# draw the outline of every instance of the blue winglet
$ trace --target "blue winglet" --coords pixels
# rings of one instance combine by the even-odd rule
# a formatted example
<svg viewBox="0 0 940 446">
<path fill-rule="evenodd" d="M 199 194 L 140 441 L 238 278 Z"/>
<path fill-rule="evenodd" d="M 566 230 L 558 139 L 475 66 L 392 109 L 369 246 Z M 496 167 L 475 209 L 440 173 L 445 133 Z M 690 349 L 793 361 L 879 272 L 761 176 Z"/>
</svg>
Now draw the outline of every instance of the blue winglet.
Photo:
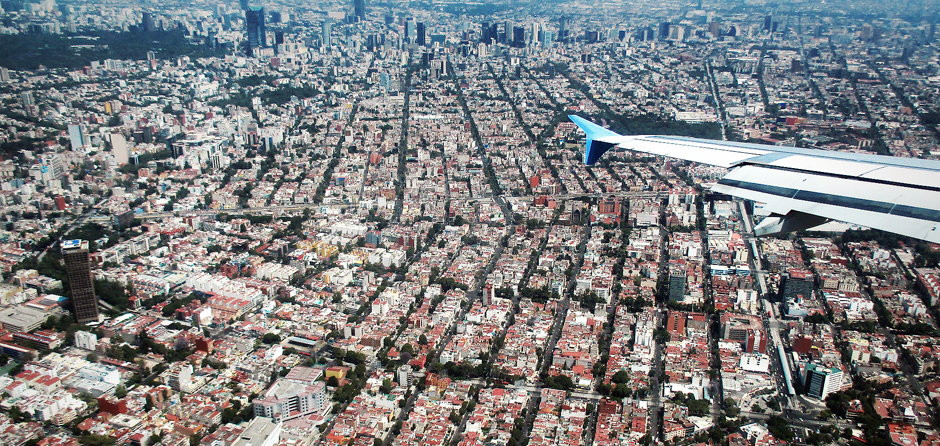
<svg viewBox="0 0 940 446">
<path fill-rule="evenodd" d="M 596 141 L 597 138 L 612 136 L 619 136 L 617 133 L 586 120 L 576 115 L 568 115 L 569 119 L 577 125 L 586 135 L 586 142 L 583 162 L 587 165 L 594 165 L 601 156 L 616 144 L 600 141 Z"/>
</svg>

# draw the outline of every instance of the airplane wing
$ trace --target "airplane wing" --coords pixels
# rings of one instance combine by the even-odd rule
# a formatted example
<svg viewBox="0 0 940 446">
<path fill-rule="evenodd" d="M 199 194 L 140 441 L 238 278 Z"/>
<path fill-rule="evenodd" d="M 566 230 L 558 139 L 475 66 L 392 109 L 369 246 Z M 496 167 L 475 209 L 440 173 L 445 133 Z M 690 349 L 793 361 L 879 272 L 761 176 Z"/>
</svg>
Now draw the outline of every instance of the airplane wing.
<svg viewBox="0 0 940 446">
<path fill-rule="evenodd" d="M 674 136 L 644 135 L 620 135 L 572 114 L 570 119 L 586 133 L 587 138 L 584 162 L 589 165 L 596 163 L 602 154 L 615 147 L 729 168 L 729 173 L 711 189 L 716 192 L 764 203 L 773 214 L 755 228 L 755 234 L 764 235 L 808 229 L 833 220 L 870 227 L 935 243 L 940 243 L 940 162 L 929 160 L 711 140 Z"/>
</svg>

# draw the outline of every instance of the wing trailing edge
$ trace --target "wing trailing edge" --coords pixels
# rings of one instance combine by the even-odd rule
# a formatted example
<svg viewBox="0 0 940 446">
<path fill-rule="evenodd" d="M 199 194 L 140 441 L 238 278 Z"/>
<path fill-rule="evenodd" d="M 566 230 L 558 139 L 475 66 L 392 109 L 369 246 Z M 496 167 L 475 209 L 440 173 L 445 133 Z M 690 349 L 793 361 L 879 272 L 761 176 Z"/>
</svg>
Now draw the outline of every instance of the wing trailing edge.
<svg viewBox="0 0 940 446">
<path fill-rule="evenodd" d="M 612 148 L 620 147 L 633 151 L 668 157 L 728 168 L 729 172 L 711 190 L 764 204 L 774 214 L 756 228 L 758 236 L 806 229 L 831 220 L 879 229 L 935 243 L 940 243 L 940 165 L 938 161 L 724 141 L 718 141 L 666 135 L 639 135 L 623 136 L 572 114 L 569 118 L 588 135 L 583 161 L 589 165 L 596 163 L 601 156 Z"/>
</svg>

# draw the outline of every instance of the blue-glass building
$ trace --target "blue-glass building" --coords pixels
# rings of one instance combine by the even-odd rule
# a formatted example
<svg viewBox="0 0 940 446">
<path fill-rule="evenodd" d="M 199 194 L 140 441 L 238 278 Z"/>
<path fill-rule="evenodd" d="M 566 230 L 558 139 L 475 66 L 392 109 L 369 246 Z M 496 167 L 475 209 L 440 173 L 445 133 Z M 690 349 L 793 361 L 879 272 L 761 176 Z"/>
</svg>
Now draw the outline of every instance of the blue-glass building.
<svg viewBox="0 0 940 446">
<path fill-rule="evenodd" d="M 265 14 L 263 7 L 256 7 L 250 6 L 245 10 L 246 18 L 246 31 L 249 55 L 254 48 L 262 48 L 266 46 Z"/>
</svg>

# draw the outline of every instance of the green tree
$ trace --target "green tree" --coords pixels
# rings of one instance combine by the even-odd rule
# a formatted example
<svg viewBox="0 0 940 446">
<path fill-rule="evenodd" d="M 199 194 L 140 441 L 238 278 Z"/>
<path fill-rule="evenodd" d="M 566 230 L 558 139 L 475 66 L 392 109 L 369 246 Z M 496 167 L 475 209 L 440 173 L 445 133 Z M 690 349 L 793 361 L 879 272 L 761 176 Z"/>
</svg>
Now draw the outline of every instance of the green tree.
<svg viewBox="0 0 940 446">
<path fill-rule="evenodd" d="M 108 436 L 95 434 L 85 434 L 79 438 L 79 443 L 83 446 L 111 446 L 115 445 L 115 439 Z"/>
<path fill-rule="evenodd" d="M 619 370 L 612 376 L 611 381 L 618 384 L 625 383 L 629 382 L 630 378 L 629 373 L 625 370 Z"/>
<path fill-rule="evenodd" d="M 568 391 L 574 387 L 574 384 L 571 378 L 565 375 L 558 375 L 556 376 L 550 376 L 545 379 L 544 382 L 546 386 L 551 388 Z"/>
<path fill-rule="evenodd" d="M 782 417 L 778 415 L 772 415 L 767 421 L 767 425 L 768 429 L 773 436 L 781 440 L 789 442 L 793 440 L 794 434 L 787 421 Z"/>
<path fill-rule="evenodd" d="M 621 399 L 630 396 L 632 393 L 629 387 L 626 384 L 620 383 L 615 385 L 611 393 L 611 395 L 615 398 Z"/>
<path fill-rule="evenodd" d="M 737 405 L 735 400 L 729 397 L 724 400 L 725 415 L 730 418 L 736 418 L 740 413 L 740 409 Z"/>
</svg>

